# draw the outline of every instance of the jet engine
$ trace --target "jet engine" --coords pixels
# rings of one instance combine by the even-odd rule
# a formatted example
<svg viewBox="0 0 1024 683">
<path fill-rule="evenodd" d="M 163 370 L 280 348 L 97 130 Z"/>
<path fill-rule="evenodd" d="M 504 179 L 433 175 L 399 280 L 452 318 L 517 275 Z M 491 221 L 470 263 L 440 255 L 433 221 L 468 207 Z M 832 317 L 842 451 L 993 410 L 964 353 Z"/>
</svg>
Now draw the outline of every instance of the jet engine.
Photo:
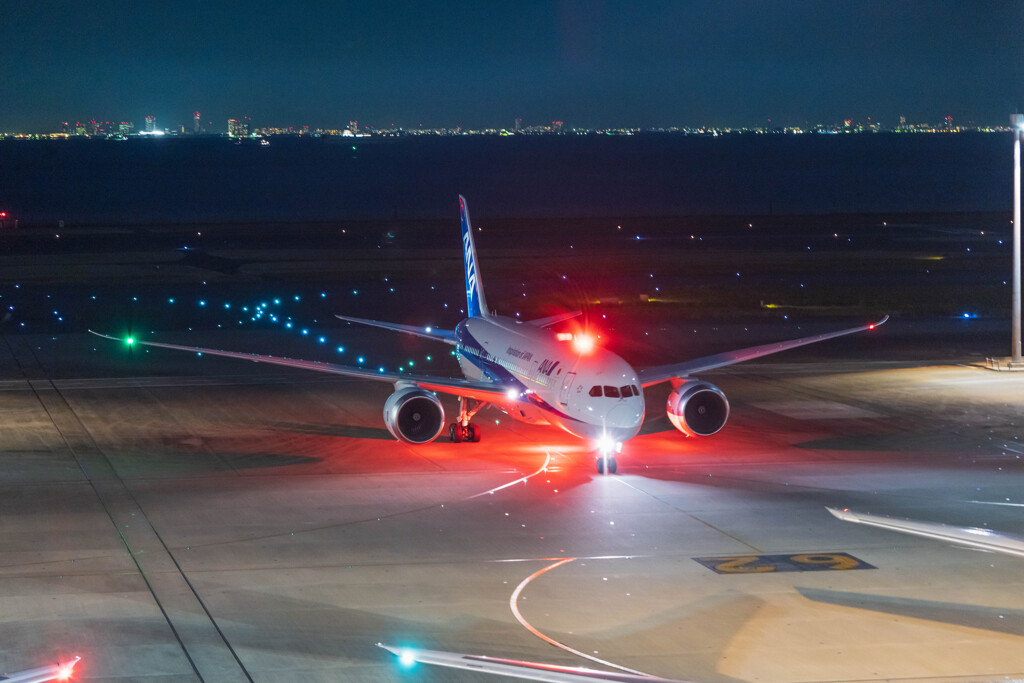
<svg viewBox="0 0 1024 683">
<path fill-rule="evenodd" d="M 669 419 L 676 428 L 688 436 L 709 436 L 717 432 L 724 426 L 729 414 L 729 404 L 723 392 L 717 387 L 709 383 L 692 379 L 678 380 L 667 400 L 667 414 Z"/>
<path fill-rule="evenodd" d="M 420 444 L 432 441 L 439 435 L 445 424 L 444 411 L 438 398 L 432 393 L 414 385 L 396 385 L 396 391 L 385 401 L 383 417 L 388 430 L 396 439 L 413 444 Z"/>
</svg>

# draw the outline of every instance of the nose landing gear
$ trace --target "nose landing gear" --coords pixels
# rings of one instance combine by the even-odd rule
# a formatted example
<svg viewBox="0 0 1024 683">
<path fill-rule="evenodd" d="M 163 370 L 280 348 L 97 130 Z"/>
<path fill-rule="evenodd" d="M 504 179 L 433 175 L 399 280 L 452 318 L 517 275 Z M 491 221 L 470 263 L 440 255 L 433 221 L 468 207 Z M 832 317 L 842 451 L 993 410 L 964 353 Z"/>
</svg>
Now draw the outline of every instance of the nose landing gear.
<svg viewBox="0 0 1024 683">
<path fill-rule="evenodd" d="M 598 452 L 596 460 L 596 466 L 598 474 L 615 474 L 617 470 L 617 464 L 615 454 L 621 451 L 622 444 L 614 441 L 608 435 L 604 435 L 597 440 Z"/>
<path fill-rule="evenodd" d="M 613 455 L 599 454 L 596 459 L 596 466 L 598 474 L 603 474 L 607 471 L 608 474 L 615 474 L 617 470 L 617 463 L 616 459 Z"/>
</svg>

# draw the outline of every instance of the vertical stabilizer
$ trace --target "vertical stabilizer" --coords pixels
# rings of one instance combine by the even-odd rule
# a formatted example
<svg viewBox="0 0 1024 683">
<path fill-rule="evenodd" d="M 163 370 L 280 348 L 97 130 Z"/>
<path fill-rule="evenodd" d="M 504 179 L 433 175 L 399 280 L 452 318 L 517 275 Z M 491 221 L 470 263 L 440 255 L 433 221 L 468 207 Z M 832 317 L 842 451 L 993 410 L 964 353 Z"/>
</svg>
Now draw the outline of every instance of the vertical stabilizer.
<svg viewBox="0 0 1024 683">
<path fill-rule="evenodd" d="M 467 317 L 472 317 L 486 318 L 490 317 L 477 264 L 477 258 L 474 239 L 467 205 L 465 199 L 460 194 L 459 199 L 462 235 L 467 303 Z"/>
</svg>

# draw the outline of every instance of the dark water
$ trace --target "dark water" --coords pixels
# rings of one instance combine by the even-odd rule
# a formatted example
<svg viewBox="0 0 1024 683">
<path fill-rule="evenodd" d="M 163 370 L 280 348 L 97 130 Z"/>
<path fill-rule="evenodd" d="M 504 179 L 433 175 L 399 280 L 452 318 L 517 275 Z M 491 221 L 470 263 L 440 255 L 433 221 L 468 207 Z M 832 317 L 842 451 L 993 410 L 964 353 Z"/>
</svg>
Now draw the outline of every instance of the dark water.
<svg viewBox="0 0 1024 683">
<path fill-rule="evenodd" d="M 267 148 L 256 144 L 236 145 L 225 139 L 140 139 L 125 141 L 0 141 L 0 207 L 28 225 L 136 224 L 404 219 L 450 218 L 456 211 L 456 194 L 466 195 L 477 217 L 532 217 L 776 215 L 906 212 L 1009 212 L 1012 200 L 1012 140 L 1009 134 L 914 135 L 737 135 L 714 138 L 649 134 L 630 137 L 425 137 L 365 142 L 277 138 Z"/>
</svg>

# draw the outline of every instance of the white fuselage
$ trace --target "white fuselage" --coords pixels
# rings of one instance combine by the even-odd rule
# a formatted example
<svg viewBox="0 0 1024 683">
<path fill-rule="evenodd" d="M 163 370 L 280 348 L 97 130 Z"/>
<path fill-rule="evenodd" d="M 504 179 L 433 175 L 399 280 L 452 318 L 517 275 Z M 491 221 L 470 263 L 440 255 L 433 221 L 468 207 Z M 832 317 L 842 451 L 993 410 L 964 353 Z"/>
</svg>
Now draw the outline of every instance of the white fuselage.
<svg viewBox="0 0 1024 683">
<path fill-rule="evenodd" d="M 581 438 L 609 440 L 620 444 L 638 434 L 644 417 L 644 399 L 636 371 L 619 356 L 599 348 L 580 353 L 571 341 L 560 341 L 550 330 L 505 317 L 494 316 L 486 318 L 468 318 L 456 327 L 456 347 L 458 360 L 466 377 L 475 380 L 488 379 L 509 387 L 509 400 L 495 405 L 517 420 L 535 424 L 554 424 Z"/>
</svg>

